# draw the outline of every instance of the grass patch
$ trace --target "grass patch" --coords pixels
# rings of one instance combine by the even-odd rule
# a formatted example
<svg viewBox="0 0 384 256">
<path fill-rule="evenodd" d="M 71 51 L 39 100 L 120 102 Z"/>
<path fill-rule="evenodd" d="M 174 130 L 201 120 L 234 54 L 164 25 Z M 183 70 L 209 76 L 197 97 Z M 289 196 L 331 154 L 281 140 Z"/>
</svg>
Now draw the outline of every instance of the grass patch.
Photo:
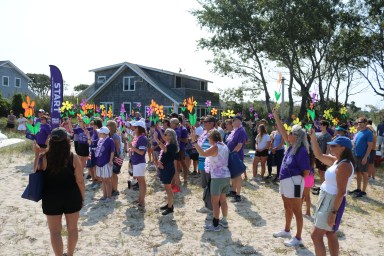
<svg viewBox="0 0 384 256">
<path fill-rule="evenodd" d="M 32 151 L 33 143 L 31 140 L 27 140 L 27 139 L 23 142 L 22 142 L 8 146 L 5 147 L 0 149 L 0 153 L 2 154 L 11 155 L 18 154 L 22 154 L 31 153 Z"/>
</svg>

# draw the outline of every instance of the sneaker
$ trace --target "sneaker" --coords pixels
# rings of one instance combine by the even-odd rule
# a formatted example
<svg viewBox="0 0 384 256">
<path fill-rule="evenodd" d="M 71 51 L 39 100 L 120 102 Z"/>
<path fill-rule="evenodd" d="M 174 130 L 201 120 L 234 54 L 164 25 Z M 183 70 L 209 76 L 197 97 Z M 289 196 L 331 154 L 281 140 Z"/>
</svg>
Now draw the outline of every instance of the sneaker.
<svg viewBox="0 0 384 256">
<path fill-rule="evenodd" d="M 278 232 L 273 233 L 273 237 L 277 238 L 281 237 L 286 238 L 291 238 L 291 234 L 290 231 L 286 232 L 287 231 L 283 230 Z"/>
<path fill-rule="evenodd" d="M 216 227 L 211 224 L 207 225 L 205 225 L 204 228 L 206 231 L 212 231 L 217 232 L 221 231 L 221 226 L 219 225 Z"/>
<path fill-rule="evenodd" d="M 213 213 L 208 213 L 205 219 L 207 221 L 212 221 L 213 219 Z"/>
<path fill-rule="evenodd" d="M 242 200 L 240 195 L 237 195 L 230 201 L 236 203 L 237 202 L 241 202 Z"/>
<path fill-rule="evenodd" d="M 102 197 L 98 200 L 101 201 L 106 201 L 107 198 L 106 197 Z"/>
<path fill-rule="evenodd" d="M 91 179 L 91 175 L 88 174 L 86 178 L 86 179 L 90 180 Z"/>
<path fill-rule="evenodd" d="M 120 195 L 119 191 L 115 191 L 113 190 L 111 194 L 112 196 L 116 196 Z"/>
<path fill-rule="evenodd" d="M 201 208 L 196 210 L 196 212 L 201 213 L 211 213 L 213 212 L 209 209 L 205 207 L 203 207 Z"/>
<path fill-rule="evenodd" d="M 358 192 L 360 193 L 356 193 L 354 197 L 357 198 L 359 198 L 366 197 L 367 193 L 362 191 Z"/>
<path fill-rule="evenodd" d="M 352 191 L 348 191 L 348 194 L 352 195 L 350 194 L 356 194 L 361 192 L 361 190 L 360 189 L 356 189 Z"/>
<path fill-rule="evenodd" d="M 294 247 L 303 245 L 302 241 L 298 239 L 295 237 L 291 238 L 293 239 L 284 242 L 284 245 L 288 247 Z"/>
<path fill-rule="evenodd" d="M 168 208 L 168 204 L 165 205 L 160 207 L 160 210 L 166 210 Z"/>
<path fill-rule="evenodd" d="M 168 208 L 164 211 L 162 213 L 163 216 L 167 215 L 174 212 L 174 207 L 173 206 L 170 208 L 166 207 Z"/>
<path fill-rule="evenodd" d="M 235 197 L 236 196 L 236 192 L 234 191 L 230 191 L 230 192 L 226 194 L 226 197 Z"/>
<path fill-rule="evenodd" d="M 219 225 L 223 227 L 224 228 L 228 228 L 228 221 L 224 219 L 220 219 L 219 221 Z"/>
<path fill-rule="evenodd" d="M 312 193 L 314 195 L 319 195 L 320 191 L 319 190 L 315 191 L 317 190 L 313 190 Z"/>
<path fill-rule="evenodd" d="M 107 198 L 106 197 L 105 202 L 111 202 L 113 200 L 111 198 Z"/>
</svg>

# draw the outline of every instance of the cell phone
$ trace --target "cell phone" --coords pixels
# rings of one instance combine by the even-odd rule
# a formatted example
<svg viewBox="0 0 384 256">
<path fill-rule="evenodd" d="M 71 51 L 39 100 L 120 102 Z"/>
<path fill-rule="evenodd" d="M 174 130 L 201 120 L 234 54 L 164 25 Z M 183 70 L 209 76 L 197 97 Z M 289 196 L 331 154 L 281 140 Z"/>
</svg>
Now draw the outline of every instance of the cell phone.
<svg viewBox="0 0 384 256">
<path fill-rule="evenodd" d="M 301 185 L 294 185 L 294 197 L 297 198 L 301 198 Z"/>
</svg>

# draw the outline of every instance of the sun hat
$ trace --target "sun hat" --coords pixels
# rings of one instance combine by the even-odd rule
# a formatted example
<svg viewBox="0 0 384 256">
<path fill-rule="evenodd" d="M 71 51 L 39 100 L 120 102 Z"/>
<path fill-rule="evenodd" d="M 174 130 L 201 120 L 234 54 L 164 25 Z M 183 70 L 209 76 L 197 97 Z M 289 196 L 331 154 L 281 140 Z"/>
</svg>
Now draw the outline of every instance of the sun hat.
<svg viewBox="0 0 384 256">
<path fill-rule="evenodd" d="M 68 138 L 68 136 L 67 132 L 64 128 L 60 127 L 53 129 L 51 133 L 51 139 L 54 141 L 62 141 Z"/>
<path fill-rule="evenodd" d="M 347 148 L 352 149 L 352 144 L 351 140 L 347 137 L 343 136 L 340 136 L 336 137 L 333 141 L 326 143 L 329 145 L 338 145 L 343 146 Z"/>
<path fill-rule="evenodd" d="M 38 113 L 45 113 L 45 110 L 44 109 L 40 109 L 39 108 Z"/>
<path fill-rule="evenodd" d="M 110 132 L 110 130 L 105 126 L 101 127 L 100 129 L 96 129 L 97 132 L 100 133 L 105 134 L 109 134 Z"/>
</svg>

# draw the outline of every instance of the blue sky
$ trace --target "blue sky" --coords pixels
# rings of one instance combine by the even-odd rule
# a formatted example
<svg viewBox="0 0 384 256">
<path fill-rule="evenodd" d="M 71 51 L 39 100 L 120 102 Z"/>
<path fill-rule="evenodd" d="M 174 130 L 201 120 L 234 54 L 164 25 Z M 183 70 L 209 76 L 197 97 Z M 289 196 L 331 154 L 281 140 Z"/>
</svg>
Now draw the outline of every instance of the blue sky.
<svg viewBox="0 0 384 256">
<path fill-rule="evenodd" d="M 197 24 L 196 20 L 188 11 L 199 6 L 196 0 L 116 0 L 112 1 L 86 0 L 76 1 L 72 0 L 62 1 L 38 0 L 34 1 L 22 0 L 0 0 L 0 6 L 2 22 L 0 24 L 1 37 L 0 48 L 0 60 L 10 60 L 17 66 L 26 73 L 44 73 L 49 75 L 49 65 L 53 64 L 60 68 L 64 79 L 71 87 L 82 83 L 89 84 L 93 82 L 94 76 L 90 69 L 106 66 L 126 61 L 147 66 L 178 72 L 180 68 L 186 74 L 203 78 L 214 82 L 209 87 L 210 91 L 215 91 L 219 88 L 226 88 L 241 85 L 241 79 L 232 79 L 214 74 L 210 72 L 211 68 L 204 62 L 212 56 L 209 52 L 197 50 L 196 40 L 207 35 Z M 370 104 L 383 107 L 382 99 L 374 95 L 370 88 L 363 93 L 350 97 L 361 107 Z M 273 67 L 268 76 L 271 88 L 275 88 L 279 69 Z M 272 89 L 269 94 L 274 95 Z"/>
</svg>

